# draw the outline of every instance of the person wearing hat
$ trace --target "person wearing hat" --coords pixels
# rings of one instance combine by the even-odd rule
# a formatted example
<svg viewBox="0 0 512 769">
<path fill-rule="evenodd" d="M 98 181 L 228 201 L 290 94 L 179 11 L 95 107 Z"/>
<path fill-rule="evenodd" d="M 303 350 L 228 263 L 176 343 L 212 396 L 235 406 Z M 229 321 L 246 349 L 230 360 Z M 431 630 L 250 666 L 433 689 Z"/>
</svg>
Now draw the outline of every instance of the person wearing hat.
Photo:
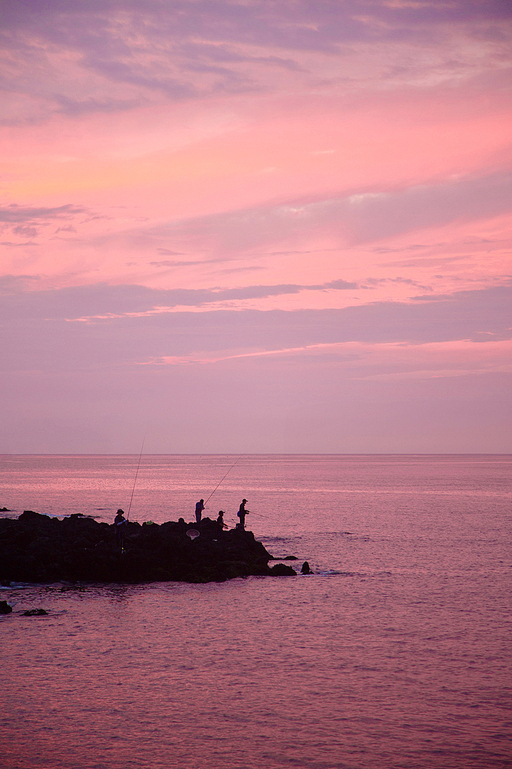
<svg viewBox="0 0 512 769">
<path fill-rule="evenodd" d="M 124 512 L 122 509 L 118 509 L 114 521 L 116 536 L 116 541 L 119 546 L 123 549 L 124 539 L 124 529 L 127 523 L 126 519 L 124 517 Z"/>
<path fill-rule="evenodd" d="M 240 527 L 243 531 L 245 528 L 245 515 L 251 511 L 246 510 L 245 507 L 247 500 L 243 499 L 241 504 L 240 505 L 239 510 L 237 514 L 240 520 L 239 529 Z"/>
<path fill-rule="evenodd" d="M 224 528 L 228 528 L 227 524 L 225 523 L 223 518 L 224 512 L 225 511 L 220 510 L 216 521 L 219 527 L 220 527 L 222 531 Z"/>
</svg>

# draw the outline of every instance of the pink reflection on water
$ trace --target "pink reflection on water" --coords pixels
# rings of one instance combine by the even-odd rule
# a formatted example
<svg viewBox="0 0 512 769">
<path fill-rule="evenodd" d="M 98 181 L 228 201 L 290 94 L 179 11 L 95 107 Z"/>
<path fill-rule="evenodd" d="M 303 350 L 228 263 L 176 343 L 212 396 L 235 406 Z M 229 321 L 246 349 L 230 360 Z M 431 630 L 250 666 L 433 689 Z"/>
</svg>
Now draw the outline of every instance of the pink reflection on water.
<svg viewBox="0 0 512 769">
<path fill-rule="evenodd" d="M 165 584 L 138 586 L 61 586 L 2 589 L 3 596 L 14 605 L 14 614 L 1 618 L 3 678 L 2 769 L 153 769 L 210 767 L 214 769 L 322 768 L 379 769 L 484 769 L 510 766 L 510 747 L 507 715 L 511 702 L 509 618 L 511 609 L 508 537 L 511 460 L 395 459 L 286 459 L 281 463 L 263 460 L 245 475 L 251 486 L 251 510 L 263 510 L 256 500 L 273 500 L 274 515 L 268 519 L 265 546 L 277 555 L 294 554 L 311 562 L 316 575 L 289 579 L 254 578 L 207 585 Z M 47 617 L 22 617 L 23 610 L 41 606 L 50 612 Z M 185 485 L 195 463 L 190 461 L 178 482 Z M 291 516 L 294 511 L 292 531 L 282 532 Z M 337 501 L 334 511 L 325 504 L 328 499 Z"/>
</svg>

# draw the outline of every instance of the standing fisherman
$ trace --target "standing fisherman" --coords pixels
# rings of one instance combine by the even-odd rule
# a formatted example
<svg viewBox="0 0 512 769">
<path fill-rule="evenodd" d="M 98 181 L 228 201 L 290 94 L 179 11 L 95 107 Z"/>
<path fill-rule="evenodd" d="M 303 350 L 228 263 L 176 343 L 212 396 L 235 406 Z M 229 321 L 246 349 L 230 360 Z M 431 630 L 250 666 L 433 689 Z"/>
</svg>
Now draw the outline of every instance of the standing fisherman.
<svg viewBox="0 0 512 769">
<path fill-rule="evenodd" d="M 119 546 L 123 549 L 124 541 L 124 530 L 126 526 L 127 522 L 124 516 L 124 512 L 122 509 L 118 509 L 114 521 L 116 537 L 116 541 Z"/>
<path fill-rule="evenodd" d="M 243 530 L 245 530 L 245 520 L 246 514 L 250 512 L 251 511 L 246 510 L 245 507 L 247 500 L 243 499 L 241 504 L 240 505 L 237 515 L 239 517 L 240 521 L 239 527 Z"/>
<path fill-rule="evenodd" d="M 200 499 L 200 501 L 196 503 L 195 510 L 196 523 L 200 523 L 202 515 L 203 510 L 205 509 L 204 500 L 205 499 Z"/>
</svg>

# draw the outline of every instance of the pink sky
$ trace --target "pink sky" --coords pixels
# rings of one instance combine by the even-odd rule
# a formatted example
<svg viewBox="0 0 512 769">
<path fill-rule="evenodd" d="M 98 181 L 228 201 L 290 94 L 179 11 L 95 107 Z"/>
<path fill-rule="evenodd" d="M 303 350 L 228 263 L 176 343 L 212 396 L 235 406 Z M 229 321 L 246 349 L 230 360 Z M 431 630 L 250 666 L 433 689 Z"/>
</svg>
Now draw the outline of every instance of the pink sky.
<svg viewBox="0 0 512 769">
<path fill-rule="evenodd" d="M 510 255 L 512 195 L 512 8 L 504 1 L 417 2 L 412 0 L 297 2 L 115 1 L 7 0 L 3 4 L 0 139 L 2 146 L 0 224 L 2 319 L 2 383 L 0 453 L 138 453 L 144 433 L 149 453 L 354 452 L 512 452 L 512 268 Z"/>
</svg>

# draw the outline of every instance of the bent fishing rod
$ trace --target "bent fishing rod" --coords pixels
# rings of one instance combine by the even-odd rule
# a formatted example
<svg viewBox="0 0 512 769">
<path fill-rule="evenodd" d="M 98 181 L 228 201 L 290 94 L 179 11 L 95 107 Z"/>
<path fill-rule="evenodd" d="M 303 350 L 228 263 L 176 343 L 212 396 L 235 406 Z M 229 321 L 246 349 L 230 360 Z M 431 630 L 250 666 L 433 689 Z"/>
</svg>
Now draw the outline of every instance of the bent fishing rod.
<svg viewBox="0 0 512 769">
<path fill-rule="evenodd" d="M 133 487 L 130 500 L 129 506 L 127 514 L 127 521 L 129 518 L 131 508 L 135 490 L 138 475 L 143 451 L 145 439 L 146 436 L 144 435 L 139 456 L 139 458 L 135 476 Z"/>
<path fill-rule="evenodd" d="M 207 499 L 205 503 L 204 502 L 205 507 L 210 499 L 233 468 L 239 461 L 243 455 L 239 455 L 235 462 L 232 464 L 226 473 Z"/>
</svg>

